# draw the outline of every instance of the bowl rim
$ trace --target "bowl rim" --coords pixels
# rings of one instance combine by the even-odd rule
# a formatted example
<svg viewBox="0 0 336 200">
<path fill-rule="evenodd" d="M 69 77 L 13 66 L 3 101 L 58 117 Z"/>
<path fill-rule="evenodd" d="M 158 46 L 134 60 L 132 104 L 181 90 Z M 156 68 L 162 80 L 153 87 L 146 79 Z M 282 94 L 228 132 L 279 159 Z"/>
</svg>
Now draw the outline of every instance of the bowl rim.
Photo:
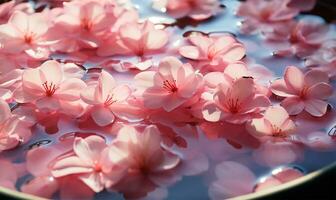
<svg viewBox="0 0 336 200">
<path fill-rule="evenodd" d="M 296 179 L 287 183 L 282 184 L 278 186 L 260 191 L 253 193 L 251 193 L 237 197 L 229 198 L 229 200 L 244 200 L 253 199 L 264 198 L 270 195 L 272 195 L 278 193 L 283 192 L 288 189 L 293 188 L 294 188 L 318 177 L 330 170 L 336 169 L 336 160 L 335 162 L 324 167 L 320 169 L 310 173 L 302 177 Z M 33 195 L 17 191 L 0 186 L 0 196 L 4 195 L 13 199 L 38 200 L 47 200 L 47 198 L 40 197 Z"/>
</svg>

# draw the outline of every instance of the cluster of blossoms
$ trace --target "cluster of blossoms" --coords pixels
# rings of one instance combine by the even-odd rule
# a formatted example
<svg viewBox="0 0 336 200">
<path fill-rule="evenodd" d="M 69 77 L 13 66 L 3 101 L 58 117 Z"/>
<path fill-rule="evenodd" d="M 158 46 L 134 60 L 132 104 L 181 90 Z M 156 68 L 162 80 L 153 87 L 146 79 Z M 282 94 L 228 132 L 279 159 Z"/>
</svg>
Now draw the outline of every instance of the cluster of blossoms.
<svg viewBox="0 0 336 200">
<path fill-rule="evenodd" d="M 169 42 L 173 31 L 140 18 L 136 9 L 129 7 L 129 2 L 122 0 L 74 0 L 47 4 L 42 1 L 35 5 L 13 1 L 0 5 L 0 153 L 4 154 L 31 143 L 40 128 L 47 136 L 61 131 L 60 120 L 71 122 L 77 129 L 48 145 L 33 145 L 19 162 L 1 156 L 0 164 L 4 169 L 13 169 L 10 175 L 0 174 L 0 185 L 14 189 L 17 180 L 24 175 L 29 174 L 30 179 L 19 186 L 19 191 L 47 198 L 58 196 L 62 199 L 90 199 L 103 190 L 122 193 L 126 199 L 160 199 L 166 196 L 167 188 L 185 176 L 204 173 L 209 167 L 208 155 L 212 150 L 200 150 L 200 145 L 194 143 L 202 138 L 202 134 L 212 139 L 224 139 L 229 149 L 251 151 L 255 159 L 262 165 L 273 166 L 292 163 L 301 158 L 304 146 L 317 150 L 329 150 L 335 147 L 334 141 L 326 134 L 312 132 L 309 136 L 301 134 L 298 124 L 302 117 L 322 119 L 330 115 L 328 99 L 333 95 L 333 89 L 328 79 L 335 75 L 335 42 L 322 41 L 328 30 L 326 24 L 292 20 L 299 12 L 311 9 L 314 3 L 302 4 L 295 0 L 277 1 L 250 0 L 240 4 L 238 15 L 249 17 L 244 23 L 244 32 L 260 30 L 270 39 L 287 39 L 291 44 L 291 51 L 299 55 L 305 51 L 307 66 L 324 66 L 312 69 L 288 66 L 282 78 L 276 79 L 265 67 L 252 65 L 246 58 L 246 47 L 232 35 L 224 34 L 216 35 L 193 32 L 177 46 L 171 46 Z M 216 166 L 216 180 L 211 184 L 209 194 L 215 199 L 243 194 L 274 186 L 302 176 L 301 172 L 288 169 L 257 185 L 255 175 L 246 167 L 238 163 L 226 161 Z M 196 20 L 205 20 L 219 13 L 221 6 L 218 0 L 167 0 L 154 2 L 155 6 L 175 18 L 190 17 Z M 270 77 L 271 83 L 262 82 L 265 77 Z M 87 68 L 87 61 L 95 64 Z M 236 176 L 243 178 L 235 183 Z M 43 8 L 38 12 L 36 8 Z"/>
<path fill-rule="evenodd" d="M 310 11 L 314 6 L 316 2 L 315 0 L 308 0 L 304 1 L 300 0 L 293 0 L 277 1 L 273 0 L 269 1 L 261 0 L 248 0 L 240 5 L 237 11 L 237 15 L 243 18 L 241 25 L 241 32 L 245 34 L 260 33 L 268 40 L 280 44 L 280 47 L 274 51 L 274 54 L 280 56 L 296 56 L 306 60 L 306 67 L 319 67 L 320 70 L 327 72 L 330 76 L 334 76 L 335 66 L 335 38 L 331 25 L 326 24 L 325 20 L 317 16 L 300 16 L 296 21 L 292 18 L 297 17 L 300 11 Z"/>
</svg>

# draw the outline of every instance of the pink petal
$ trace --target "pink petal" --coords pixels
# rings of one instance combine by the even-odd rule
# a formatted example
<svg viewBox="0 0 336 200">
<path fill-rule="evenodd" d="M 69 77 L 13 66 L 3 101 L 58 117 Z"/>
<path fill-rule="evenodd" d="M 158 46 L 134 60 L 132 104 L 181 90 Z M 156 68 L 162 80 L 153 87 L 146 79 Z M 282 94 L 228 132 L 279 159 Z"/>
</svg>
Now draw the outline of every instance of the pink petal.
<svg viewBox="0 0 336 200">
<path fill-rule="evenodd" d="M 96 86 L 92 85 L 89 85 L 91 86 L 87 86 L 85 89 L 84 88 L 81 92 L 80 96 L 83 101 L 88 104 L 94 105 L 103 103 L 103 101 L 101 101 L 97 100 L 95 95 L 96 91 Z"/>
<path fill-rule="evenodd" d="M 185 98 L 189 98 L 193 96 L 197 91 L 198 87 L 196 87 L 202 83 L 202 75 L 198 74 L 192 74 L 188 77 L 186 78 L 183 85 L 179 86 L 179 90 L 178 91 L 179 95 L 180 95 Z"/>
<path fill-rule="evenodd" d="M 179 49 L 179 53 L 183 56 L 187 58 L 196 60 L 200 58 L 200 53 L 197 47 L 193 46 L 184 46 Z"/>
<path fill-rule="evenodd" d="M 205 84 L 210 87 L 214 88 L 218 85 L 223 82 L 227 82 L 227 80 L 226 80 L 224 75 L 222 74 L 224 73 L 218 72 L 209 72 L 211 73 L 207 73 L 204 77 Z"/>
<path fill-rule="evenodd" d="M 245 47 L 241 44 L 237 44 L 239 43 L 232 45 L 228 51 L 222 56 L 220 57 L 226 62 L 232 62 L 240 60 L 245 56 L 246 52 Z"/>
<path fill-rule="evenodd" d="M 41 35 L 46 33 L 49 27 L 46 19 L 42 14 L 38 13 L 34 13 L 28 17 L 28 26 L 29 30 L 33 32 L 38 35 Z"/>
<path fill-rule="evenodd" d="M 113 100 L 115 100 L 119 102 L 125 101 L 131 94 L 131 89 L 126 85 L 120 85 L 122 86 L 118 86 L 113 89 Z"/>
<path fill-rule="evenodd" d="M 299 97 L 288 97 L 281 102 L 281 106 L 283 106 L 287 111 L 289 115 L 297 115 L 303 111 L 304 107 L 304 101 Z"/>
<path fill-rule="evenodd" d="M 292 66 L 288 66 L 290 67 L 287 67 L 285 72 L 284 79 L 286 83 L 287 87 L 288 87 L 297 92 L 298 93 L 303 89 L 304 85 L 304 76 L 300 69 L 296 67 Z"/>
<path fill-rule="evenodd" d="M 41 176 L 35 178 L 22 186 L 21 185 L 21 190 L 22 192 L 34 195 L 45 198 L 52 198 L 52 196 L 56 193 L 59 188 L 59 187 L 58 183 L 56 179 L 50 176 Z"/>
<path fill-rule="evenodd" d="M 310 100 L 306 100 L 305 103 L 305 110 L 309 113 L 314 116 L 319 117 L 323 116 L 327 111 L 328 103 L 324 101 L 316 99 L 312 99 Z"/>
<path fill-rule="evenodd" d="M 235 97 L 236 98 L 241 102 L 252 96 L 255 90 L 254 84 L 254 80 L 251 78 L 240 78 L 234 82 L 232 86 L 231 97 Z"/>
<path fill-rule="evenodd" d="M 157 50 L 163 47 L 167 44 L 168 40 L 168 33 L 163 30 L 150 30 L 146 35 L 145 44 L 145 48 L 148 50 Z"/>
<path fill-rule="evenodd" d="M 134 78 L 135 84 L 138 87 L 143 88 L 147 88 L 155 86 L 153 84 L 154 79 L 153 81 L 153 79 L 156 72 L 152 71 L 145 71 L 147 72 L 142 72 L 137 74 Z"/>
<path fill-rule="evenodd" d="M 86 163 L 78 157 L 74 156 L 68 156 L 70 157 L 63 158 L 55 163 L 52 168 L 52 175 L 55 177 L 61 177 L 73 174 L 88 173 L 92 172 L 92 168 L 90 164 L 91 163 Z"/>
<path fill-rule="evenodd" d="M 44 92 L 42 85 L 44 82 L 41 78 L 40 73 L 38 69 L 26 69 L 23 74 L 22 77 L 23 86 L 28 89 L 28 92 L 31 91 L 30 93 L 34 93 L 40 95 L 42 95 Z"/>
<path fill-rule="evenodd" d="M 29 29 L 29 24 L 28 19 L 29 21 L 29 16 L 23 12 L 19 11 L 17 11 L 10 17 L 9 22 L 10 23 L 18 29 L 23 33 L 26 33 Z"/>
<path fill-rule="evenodd" d="M 0 99 L 0 112 L 1 110 L 0 119 L 0 124 L 4 123 L 5 121 L 11 117 L 11 111 L 8 104 L 4 100 Z"/>
<path fill-rule="evenodd" d="M 231 78 L 236 79 L 240 78 L 244 76 L 248 76 L 249 74 L 249 73 L 245 64 L 241 62 L 236 62 L 238 63 L 234 63 L 230 64 L 225 68 L 224 73 L 230 76 Z"/>
<path fill-rule="evenodd" d="M 98 161 L 103 150 L 105 149 L 106 145 L 105 141 L 102 137 L 94 135 L 93 135 L 84 139 L 82 138 L 76 138 L 74 142 L 74 150 L 76 154 L 81 160 L 90 164 L 92 164 L 97 161 Z"/>
<path fill-rule="evenodd" d="M 316 0 L 291 0 L 287 5 L 288 7 L 298 9 L 301 11 L 307 11 L 312 10 L 316 3 Z"/>
<path fill-rule="evenodd" d="M 90 173 L 88 174 L 84 174 L 79 176 L 80 181 L 81 180 L 95 192 L 97 193 L 102 191 L 104 189 L 105 183 L 101 180 L 102 178 L 100 173 Z"/>
<path fill-rule="evenodd" d="M 92 109 L 91 114 L 92 118 L 95 122 L 96 123 L 100 126 L 106 126 L 114 122 L 115 118 L 114 114 L 112 112 L 109 108 L 102 106 L 96 106 Z"/>
<path fill-rule="evenodd" d="M 264 115 L 265 119 L 266 119 L 273 125 L 277 125 L 275 126 L 281 127 L 281 126 L 289 117 L 288 113 L 287 112 L 283 107 L 279 106 L 275 106 L 273 107 L 269 107 L 266 111 Z"/>
<path fill-rule="evenodd" d="M 180 157 L 174 154 L 168 152 L 164 154 L 164 158 L 162 162 L 160 162 L 160 164 L 154 167 L 153 171 L 156 172 L 160 173 L 160 172 L 172 169 L 176 167 L 181 161 Z"/>
<path fill-rule="evenodd" d="M 295 95 L 295 91 L 291 90 L 293 89 L 291 88 L 286 85 L 286 83 L 284 79 L 278 79 L 273 82 L 271 86 L 271 90 L 274 94 L 278 96 L 285 97 L 293 96 L 294 93 Z"/>
<path fill-rule="evenodd" d="M 145 107 L 153 109 L 159 108 L 159 107 L 163 106 L 164 103 L 170 94 L 165 90 L 166 89 L 156 87 L 152 87 L 145 90 L 144 95 L 143 93 Z"/>
<path fill-rule="evenodd" d="M 36 107 L 40 109 L 45 109 L 49 111 L 51 110 L 54 111 L 60 109 L 60 103 L 58 99 L 53 97 L 45 97 L 38 99 L 36 102 Z"/>
<path fill-rule="evenodd" d="M 209 190 L 210 196 L 214 199 L 223 199 L 240 195 L 249 193 L 253 191 L 254 183 L 256 179 L 255 175 L 245 166 L 238 163 L 229 161 L 225 161 L 216 166 L 215 172 L 218 180 L 212 183 Z M 238 179 L 236 178 L 238 175 Z"/>
<path fill-rule="evenodd" d="M 181 97 L 174 93 L 172 95 L 166 96 L 168 97 L 164 99 L 164 102 L 162 106 L 165 111 L 169 112 L 175 109 L 181 105 L 186 101 L 186 99 Z"/>
<path fill-rule="evenodd" d="M 246 127 L 247 131 L 253 135 L 258 137 L 267 135 L 271 135 L 272 133 L 272 128 L 270 122 L 267 121 L 269 120 L 262 118 L 258 119 L 254 119 L 249 123 L 246 124 Z"/>
<path fill-rule="evenodd" d="M 82 80 L 75 78 L 70 78 L 66 80 L 61 84 L 60 83 L 59 87 L 54 95 L 63 100 L 72 101 L 78 100 L 80 97 L 80 92 L 84 89 L 86 85 Z"/>
<path fill-rule="evenodd" d="M 326 83 L 322 82 L 314 85 L 307 90 L 307 97 L 312 98 L 319 99 L 323 100 L 328 98 L 329 97 L 333 94 L 333 90 L 331 85 L 330 85 Z"/>
<path fill-rule="evenodd" d="M 52 60 L 50 60 L 45 62 L 39 67 L 40 72 L 41 82 L 43 83 L 47 82 L 48 84 L 52 83 L 56 85 L 57 86 L 63 79 L 63 73 L 62 69 L 61 64 L 56 61 Z"/>
<path fill-rule="evenodd" d="M 116 82 L 113 76 L 109 73 L 105 71 L 102 71 L 98 81 L 98 85 L 99 91 L 101 93 L 96 94 L 99 96 L 95 97 L 100 100 L 105 101 L 107 98 L 109 94 L 110 96 L 112 92 L 114 87 L 116 86 Z"/>
<path fill-rule="evenodd" d="M 167 57 L 163 59 L 162 59 L 159 65 L 159 73 L 163 76 L 172 76 L 173 78 L 177 77 L 177 73 L 180 67 L 184 65 L 183 64 L 181 61 L 174 57 Z"/>
<path fill-rule="evenodd" d="M 322 71 L 318 70 L 310 70 L 305 74 L 304 81 L 306 86 L 309 87 L 310 87 L 318 83 L 324 82 L 322 83 L 328 83 L 329 81 L 329 79 L 328 74 Z"/>
<path fill-rule="evenodd" d="M 221 115 L 223 114 L 221 110 L 219 109 L 215 103 L 208 103 L 206 104 L 205 104 L 202 110 L 202 114 L 205 120 L 212 122 L 216 122 L 221 120 L 220 119 L 224 116 Z"/>
</svg>

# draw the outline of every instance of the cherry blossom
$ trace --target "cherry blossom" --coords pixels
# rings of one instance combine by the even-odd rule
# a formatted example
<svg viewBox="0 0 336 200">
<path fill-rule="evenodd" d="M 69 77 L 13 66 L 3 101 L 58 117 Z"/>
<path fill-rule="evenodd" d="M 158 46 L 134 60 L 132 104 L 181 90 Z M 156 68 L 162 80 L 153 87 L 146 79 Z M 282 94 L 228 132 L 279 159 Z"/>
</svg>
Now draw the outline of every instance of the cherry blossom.
<svg viewBox="0 0 336 200">
<path fill-rule="evenodd" d="M 336 40 L 328 40 L 324 42 L 323 42 L 320 48 L 320 49 L 310 56 L 306 57 L 305 64 L 306 66 L 311 67 L 317 67 L 316 69 L 323 71 L 327 73 L 329 77 L 335 77 L 336 75 L 336 69 L 335 71 L 336 63 Z"/>
<path fill-rule="evenodd" d="M 38 59 L 45 58 L 49 55 L 49 51 L 47 45 L 51 43 L 47 39 L 47 34 L 49 26 L 48 22 L 45 19 L 42 14 L 38 13 L 31 14 L 27 14 L 21 11 L 17 11 L 12 14 L 7 24 L 0 25 L 0 36 L 3 46 L 2 51 L 10 53 L 18 53 L 25 52 L 30 56 Z"/>
<path fill-rule="evenodd" d="M 253 78 L 248 77 L 244 77 L 238 79 L 232 83 L 228 82 L 219 84 L 216 90 L 214 95 L 213 100 L 205 104 L 202 111 L 204 119 L 211 122 L 226 121 L 232 123 L 243 123 L 257 115 L 263 110 L 270 105 L 270 101 L 265 95 L 256 94 Z"/>
<path fill-rule="evenodd" d="M 97 48 L 99 43 L 99 37 L 106 32 L 111 25 L 106 11 L 104 5 L 96 1 L 73 1 L 75 2 L 64 3 L 63 13 L 55 19 L 55 25 L 53 29 L 59 37 L 62 35 L 67 35 L 56 44 L 52 48 L 59 51 L 68 52 L 72 52 L 78 50 L 82 48 Z"/>
<path fill-rule="evenodd" d="M 247 123 L 247 130 L 252 134 L 258 137 L 268 136 L 269 137 L 276 137 L 285 138 L 289 136 L 294 133 L 296 129 L 296 125 L 295 124 L 290 118 L 286 110 L 280 106 L 276 106 L 272 107 L 269 107 L 265 112 L 263 117 L 261 118 L 256 118 L 251 121 L 252 122 Z"/>
<path fill-rule="evenodd" d="M 312 9 L 315 4 L 315 0 L 310 0 L 306 2 L 301 4 L 293 0 L 278 1 L 274 0 L 269 1 L 265 0 L 248 0 L 240 5 L 237 12 L 237 15 L 243 17 L 241 29 L 242 33 L 253 33 L 259 30 L 268 32 L 272 32 L 273 29 L 277 27 L 285 27 L 291 24 L 292 19 L 302 11 L 306 11 Z"/>
<path fill-rule="evenodd" d="M 157 72 L 153 71 L 142 72 L 136 75 L 135 79 L 140 91 L 143 91 L 142 97 L 143 95 L 145 107 L 152 109 L 162 108 L 168 112 L 172 111 L 186 102 L 195 95 L 202 85 L 202 75 L 194 71 L 190 64 L 184 64 L 175 57 L 165 57 L 160 63 Z"/>
<path fill-rule="evenodd" d="M 328 75 L 324 72 L 317 70 L 310 70 L 304 74 L 300 69 L 294 66 L 288 66 L 285 71 L 284 78 L 282 79 L 276 80 L 272 83 L 271 88 L 272 91 L 275 95 L 286 98 L 280 103 L 288 112 L 291 115 L 296 115 L 300 113 L 304 110 L 314 116 L 319 117 L 323 116 L 327 111 L 328 103 L 324 100 L 333 94 L 332 87 L 328 83 Z"/>
<path fill-rule="evenodd" d="M 108 187 L 117 182 L 122 175 L 124 168 L 120 166 L 113 167 L 114 163 L 118 163 L 125 158 L 121 155 L 115 154 L 111 157 L 104 140 L 99 136 L 90 136 L 86 138 L 75 138 L 73 147 L 74 155 L 66 156 L 57 160 L 53 166 L 51 172 L 55 178 L 66 176 L 73 174 L 79 174 L 78 178 L 91 188 L 93 191 L 98 192 L 102 191 L 106 187 L 104 186 Z"/>
<path fill-rule="evenodd" d="M 223 73 L 218 71 L 212 72 L 207 73 L 204 77 L 205 84 L 209 87 L 209 88 L 214 89 L 221 83 L 226 82 L 233 82 L 238 79 L 240 78 L 247 77 L 253 77 L 255 85 L 256 91 L 258 93 L 263 94 L 267 96 L 271 93 L 266 85 L 261 82 L 268 77 L 265 76 L 271 76 L 273 79 L 272 75 L 270 75 L 268 70 L 265 70 L 265 68 L 261 66 L 256 66 L 252 68 L 248 68 L 246 64 L 242 62 L 238 61 L 237 62 L 230 64 L 225 68 Z"/>
<path fill-rule="evenodd" d="M 141 57 L 150 55 L 160 50 L 167 44 L 168 40 L 168 33 L 164 30 L 156 29 L 153 23 L 149 21 L 145 21 L 144 23 L 138 23 L 135 21 L 121 25 L 116 35 L 107 41 L 98 49 L 97 54 L 101 56 L 118 55 L 133 55 Z"/>
<path fill-rule="evenodd" d="M 120 104 L 124 104 L 131 93 L 131 89 L 125 85 L 116 86 L 116 82 L 112 76 L 108 72 L 102 71 L 97 84 L 92 84 L 83 90 L 81 94 L 81 99 L 88 104 L 93 106 L 90 108 L 91 116 L 96 123 L 100 126 L 105 126 L 113 122 L 115 118 L 115 114 L 121 113 L 124 107 L 124 106 Z"/>
<path fill-rule="evenodd" d="M 306 17 L 301 19 L 297 22 L 287 26 L 288 27 L 278 27 L 271 33 L 266 36 L 274 40 L 288 40 L 291 46 L 286 49 L 280 49 L 274 52 L 275 55 L 282 56 L 295 55 L 302 58 L 311 55 L 317 51 L 326 40 L 330 38 L 329 36 L 330 28 L 325 22 L 322 18 L 316 17 Z"/>
<path fill-rule="evenodd" d="M 21 78 L 22 76 L 23 70 L 19 69 L 15 69 L 8 71 L 0 72 L 0 98 L 10 102 L 12 99 L 13 91 L 20 86 L 21 82 Z"/>
<path fill-rule="evenodd" d="M 154 190 L 156 187 L 169 185 L 175 182 L 179 179 L 179 175 L 175 173 L 178 165 L 181 163 L 181 158 L 176 154 L 161 146 L 162 141 L 158 129 L 154 126 L 148 126 L 143 130 L 138 130 L 133 127 L 127 126 L 121 129 L 116 140 L 113 145 L 119 150 L 114 152 L 118 154 L 111 154 L 111 156 L 117 156 L 121 152 L 127 155 L 127 162 L 128 170 L 119 183 L 113 186 L 113 190 L 116 190 L 122 192 L 126 198 L 138 198 L 144 196 L 149 192 Z"/>
<path fill-rule="evenodd" d="M 1 110 L 0 119 L 0 152 L 6 150 L 8 150 L 14 148 L 20 144 L 21 143 L 25 143 L 30 139 L 31 135 L 31 131 L 29 125 L 19 119 L 18 116 L 12 114 L 8 104 L 4 101 L 5 100 L 0 99 L 0 112 Z"/>
<path fill-rule="evenodd" d="M 47 198 L 51 198 L 59 190 L 61 199 L 90 199 L 94 196 L 94 192 L 80 180 L 73 177 L 56 178 L 52 176 L 52 168 L 55 161 L 64 155 L 66 155 L 72 148 L 74 140 L 73 138 L 69 138 L 65 140 L 62 140 L 58 143 L 54 145 L 50 146 L 43 146 L 29 150 L 27 154 L 26 160 L 27 170 L 35 177 L 21 186 L 21 190 L 23 192 Z"/>
<path fill-rule="evenodd" d="M 188 16 L 189 17 L 196 20 L 204 20 L 209 18 L 215 15 L 220 12 L 220 2 L 217 0 L 183 0 L 153 0 L 153 7 L 158 10 L 165 12 L 166 12 L 171 16 L 175 18 L 180 18 Z"/>
<path fill-rule="evenodd" d="M 80 92 L 86 85 L 83 81 L 77 78 L 71 78 L 65 79 L 63 70 L 61 64 L 56 61 L 46 61 L 39 67 L 35 69 L 27 69 L 23 72 L 22 79 L 22 87 L 14 92 L 14 98 L 17 102 L 22 103 L 31 102 L 35 101 L 37 107 L 41 109 L 56 110 L 60 109 L 62 101 L 67 102 L 75 101 L 80 99 Z"/>
<path fill-rule="evenodd" d="M 182 46 L 179 50 L 180 54 L 186 58 L 193 60 L 198 61 L 200 65 L 209 65 L 213 68 L 217 70 L 223 70 L 228 64 L 233 63 L 242 59 L 245 55 L 245 47 L 234 38 L 230 35 L 218 36 L 203 36 L 205 35 L 195 33 L 189 36 L 188 41 L 192 44 L 187 46 Z"/>
</svg>

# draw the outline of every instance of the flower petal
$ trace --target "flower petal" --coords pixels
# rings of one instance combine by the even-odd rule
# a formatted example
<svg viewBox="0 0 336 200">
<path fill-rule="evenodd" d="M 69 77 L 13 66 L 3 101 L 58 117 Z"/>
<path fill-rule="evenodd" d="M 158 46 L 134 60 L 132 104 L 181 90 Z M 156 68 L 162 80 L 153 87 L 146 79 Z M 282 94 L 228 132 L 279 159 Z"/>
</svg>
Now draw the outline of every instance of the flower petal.
<svg viewBox="0 0 336 200">
<path fill-rule="evenodd" d="M 114 122 L 115 118 L 114 114 L 112 112 L 109 108 L 102 106 L 96 106 L 92 108 L 91 115 L 92 119 L 98 124 L 96 125 L 102 126 L 106 126 Z"/>
</svg>

